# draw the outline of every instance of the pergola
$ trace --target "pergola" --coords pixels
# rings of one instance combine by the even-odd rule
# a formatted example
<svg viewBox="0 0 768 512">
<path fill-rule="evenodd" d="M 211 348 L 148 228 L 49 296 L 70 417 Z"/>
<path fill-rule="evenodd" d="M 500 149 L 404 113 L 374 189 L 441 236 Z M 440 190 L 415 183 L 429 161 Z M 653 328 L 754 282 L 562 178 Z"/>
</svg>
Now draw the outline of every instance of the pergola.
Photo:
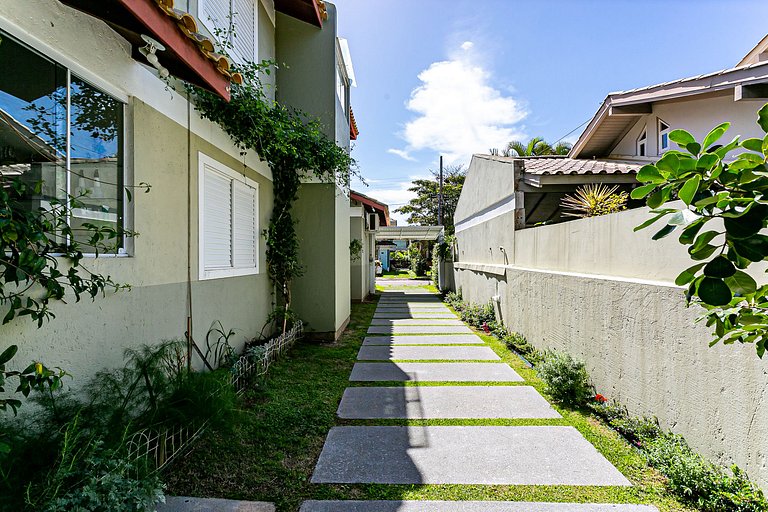
<svg viewBox="0 0 768 512">
<path fill-rule="evenodd" d="M 444 226 L 420 226 L 415 225 L 411 226 L 389 226 L 379 228 L 376 232 L 376 241 L 387 240 L 429 241 L 436 241 L 441 237 L 444 231 Z"/>
</svg>

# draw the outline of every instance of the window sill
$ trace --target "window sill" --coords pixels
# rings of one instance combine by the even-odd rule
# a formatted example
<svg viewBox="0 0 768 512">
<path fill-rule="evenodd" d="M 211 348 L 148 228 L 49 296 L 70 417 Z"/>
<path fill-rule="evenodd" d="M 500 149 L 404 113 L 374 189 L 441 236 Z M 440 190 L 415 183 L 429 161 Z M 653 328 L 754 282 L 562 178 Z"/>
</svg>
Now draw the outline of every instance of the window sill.
<svg viewBox="0 0 768 512">
<path fill-rule="evenodd" d="M 235 277 L 240 277 L 259 274 L 258 268 L 233 268 L 229 269 L 222 269 L 204 270 L 199 277 L 200 280 L 208 280 Z"/>
</svg>

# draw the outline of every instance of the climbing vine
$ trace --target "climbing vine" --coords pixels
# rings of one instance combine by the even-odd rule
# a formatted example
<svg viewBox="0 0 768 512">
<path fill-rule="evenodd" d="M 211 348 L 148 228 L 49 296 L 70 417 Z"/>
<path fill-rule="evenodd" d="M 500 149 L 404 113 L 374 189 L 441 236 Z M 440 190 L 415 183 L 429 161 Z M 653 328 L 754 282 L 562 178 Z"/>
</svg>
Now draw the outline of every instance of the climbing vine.
<svg viewBox="0 0 768 512">
<path fill-rule="evenodd" d="M 291 301 L 291 283 L 304 272 L 298 258 L 299 243 L 291 210 L 297 197 L 302 178 L 313 176 L 327 182 L 335 182 L 346 188 L 354 171 L 354 161 L 345 150 L 339 147 L 323 133 L 320 122 L 295 109 L 283 105 L 266 97 L 261 78 L 262 74 L 269 75 L 276 65 L 270 61 L 237 65 L 234 69 L 244 77 L 241 85 L 232 84 L 231 100 L 227 102 L 213 93 L 190 86 L 196 108 L 202 116 L 220 125 L 243 151 L 254 150 L 269 166 L 272 172 L 274 204 L 269 225 L 264 234 L 266 238 L 268 273 L 278 292 L 279 305 L 288 309 Z"/>
</svg>

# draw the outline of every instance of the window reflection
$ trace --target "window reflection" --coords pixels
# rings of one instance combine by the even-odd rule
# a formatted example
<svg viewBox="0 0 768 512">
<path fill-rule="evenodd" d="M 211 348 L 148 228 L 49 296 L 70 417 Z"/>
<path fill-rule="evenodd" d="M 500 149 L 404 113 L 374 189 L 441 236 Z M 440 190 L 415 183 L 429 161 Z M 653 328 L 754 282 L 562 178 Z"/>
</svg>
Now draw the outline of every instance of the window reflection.
<svg viewBox="0 0 768 512">
<path fill-rule="evenodd" d="M 70 219 L 75 241 L 84 244 L 83 251 L 90 252 L 87 246 L 88 234 L 82 230 L 84 222 L 119 229 L 123 224 L 123 104 L 73 75 L 69 74 L 70 127 L 67 137 L 67 69 L 0 32 L 0 103 L 0 176 L 20 176 L 29 183 L 43 182 L 41 195 L 29 198 L 30 209 L 55 210 L 56 201 L 65 202 L 68 194 L 77 198 L 73 206 Z M 69 173 L 67 173 L 67 157 L 69 153 Z"/>
</svg>

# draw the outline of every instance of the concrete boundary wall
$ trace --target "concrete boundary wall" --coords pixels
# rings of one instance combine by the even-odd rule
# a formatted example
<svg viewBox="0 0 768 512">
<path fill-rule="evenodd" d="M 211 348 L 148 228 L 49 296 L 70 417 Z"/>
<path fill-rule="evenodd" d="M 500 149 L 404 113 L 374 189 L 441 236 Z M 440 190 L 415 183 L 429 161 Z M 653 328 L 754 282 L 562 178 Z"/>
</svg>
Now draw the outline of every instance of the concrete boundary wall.
<svg viewBox="0 0 768 512">
<path fill-rule="evenodd" d="M 492 257 L 454 263 L 456 285 L 467 301 L 488 302 L 494 294 L 500 296 L 501 319 L 507 327 L 524 335 L 537 348 L 564 351 L 584 360 L 599 392 L 626 405 L 633 415 L 657 416 L 663 426 L 685 436 L 694 449 L 719 463 L 738 465 L 764 488 L 768 489 L 768 364 L 756 356 L 754 346 L 707 346 L 712 337 L 707 326 L 695 322 L 703 310 L 696 306 L 686 308 L 682 289 L 672 283 L 678 272 L 692 264 L 674 236 L 657 243 L 649 240 L 654 230 L 635 233 L 631 230 L 648 216 L 647 210 L 635 210 L 608 216 L 516 231 L 509 264 L 488 260 Z M 490 247 L 502 245 L 492 235 L 483 241 Z M 459 232 L 459 245 L 479 238 L 463 239 Z M 488 236 L 495 231 L 476 226 Z"/>
</svg>

